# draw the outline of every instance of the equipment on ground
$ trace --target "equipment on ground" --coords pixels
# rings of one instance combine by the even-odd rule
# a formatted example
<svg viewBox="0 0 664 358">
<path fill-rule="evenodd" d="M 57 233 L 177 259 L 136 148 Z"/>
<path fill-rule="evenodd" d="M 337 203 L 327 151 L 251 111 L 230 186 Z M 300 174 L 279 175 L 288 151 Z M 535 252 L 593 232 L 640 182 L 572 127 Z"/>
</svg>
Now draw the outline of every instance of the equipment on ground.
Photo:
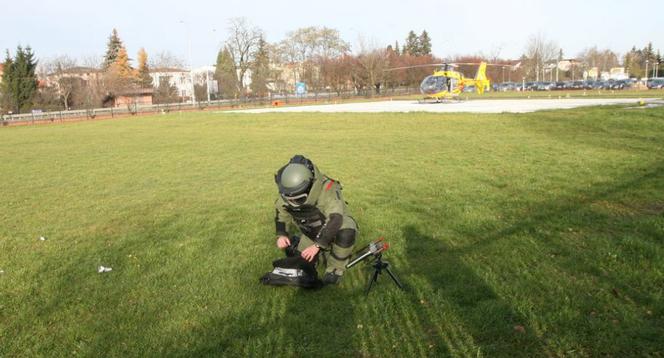
<svg viewBox="0 0 664 358">
<path fill-rule="evenodd" d="M 301 257 L 301 253 L 297 248 L 300 241 L 300 236 L 292 236 L 290 239 L 290 244 L 285 251 L 287 257 L 273 261 L 273 270 L 262 276 L 259 281 L 266 285 L 285 286 L 283 285 L 296 286 L 306 288 L 319 288 L 323 286 L 323 282 L 319 279 L 316 267 L 317 258 L 312 262 L 307 261 Z"/>
<path fill-rule="evenodd" d="M 346 265 L 346 268 L 350 268 L 365 260 L 371 260 L 367 262 L 373 265 L 374 271 L 371 275 L 364 294 L 368 295 L 374 283 L 376 283 L 379 275 L 384 271 L 386 271 L 398 288 L 403 290 L 403 286 L 397 277 L 390 268 L 388 262 L 382 260 L 382 255 L 389 247 L 388 243 L 384 242 L 384 238 L 381 237 L 358 251 L 355 258 Z"/>
<path fill-rule="evenodd" d="M 285 286 L 283 285 L 296 286 L 306 288 L 319 288 L 323 286 L 323 282 L 318 278 L 318 274 L 315 267 L 315 264 L 308 262 L 298 255 L 294 257 L 287 257 L 273 261 L 273 270 L 267 273 L 260 278 L 260 282 L 266 285 Z"/>
</svg>

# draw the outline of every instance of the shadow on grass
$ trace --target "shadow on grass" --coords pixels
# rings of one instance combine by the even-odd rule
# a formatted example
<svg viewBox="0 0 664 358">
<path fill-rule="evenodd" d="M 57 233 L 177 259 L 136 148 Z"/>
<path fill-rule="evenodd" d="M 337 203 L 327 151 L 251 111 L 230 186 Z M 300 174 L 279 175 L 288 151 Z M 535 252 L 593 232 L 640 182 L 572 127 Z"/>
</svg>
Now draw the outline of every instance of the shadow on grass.
<svg viewBox="0 0 664 358">
<path fill-rule="evenodd" d="M 411 276 L 415 282 L 411 285 L 413 300 L 419 301 L 417 312 L 419 320 L 429 327 L 430 334 L 437 336 L 440 345 L 444 345 L 447 351 L 453 355 L 484 355 L 488 356 L 507 355 L 540 356 L 547 354 L 541 342 L 532 332 L 527 320 L 514 309 L 510 303 L 499 297 L 485 281 L 476 274 L 477 270 L 468 266 L 457 253 L 450 249 L 443 241 L 422 233 L 414 226 L 405 226 L 402 233 L 406 241 L 406 250 Z"/>
<path fill-rule="evenodd" d="M 352 298 L 353 294 L 330 287 L 314 291 L 292 287 L 273 287 L 260 285 L 255 291 L 256 296 L 252 306 L 232 315 L 217 315 L 210 317 L 205 324 L 194 332 L 198 339 L 196 345 L 180 349 L 169 350 L 169 354 L 179 356 L 208 356 L 212 357 L 225 356 L 274 356 L 283 357 L 318 356 L 333 356 L 344 357 L 357 355 L 353 342 L 354 324 Z M 259 285 L 257 277 L 252 277 L 248 285 Z"/>
<path fill-rule="evenodd" d="M 7 306 L 18 315 L 8 327 L 15 337 L 6 350 L 9 355 L 63 355 L 152 356 L 358 356 L 354 345 L 354 328 L 353 299 L 358 292 L 340 287 L 328 287 L 315 291 L 261 285 L 257 279 L 270 268 L 270 261 L 282 253 L 262 242 L 259 249 L 253 246 L 251 229 L 221 241 L 214 233 L 230 231 L 226 220 L 201 220 L 175 215 L 157 220 L 148 217 L 129 228 L 115 229 L 120 223 L 107 223 L 108 227 L 97 229 L 78 243 L 44 256 L 29 285 L 29 295 L 15 298 L 15 302 Z M 95 271 L 98 265 L 114 267 L 112 272 L 100 274 Z"/>
<path fill-rule="evenodd" d="M 537 316 L 540 325 L 546 328 L 547 346 L 553 345 L 558 354 L 573 352 L 590 355 L 657 355 L 664 351 L 660 338 L 664 332 L 664 305 L 661 300 L 664 282 L 656 273 L 662 262 L 664 198 L 664 161 L 646 168 L 634 171 L 609 183 L 599 184 L 567 194 L 552 201 L 530 204 L 523 215 L 496 232 L 462 231 L 458 235 L 473 238 L 471 244 L 455 248 L 446 247 L 440 242 L 420 234 L 412 227 L 405 230 L 413 262 L 430 262 L 431 272 L 421 271 L 434 286 L 446 287 L 459 285 L 464 292 L 447 289 L 441 291 L 454 302 L 458 301 L 464 316 L 472 315 L 472 309 L 464 309 L 463 301 L 470 300 L 473 305 L 491 296 L 469 271 L 453 267 L 465 267 L 459 257 L 495 249 L 505 250 L 507 245 L 522 245 L 514 248 L 514 256 L 529 252 L 534 257 L 504 258 L 512 262 L 526 265 L 526 270 L 549 274 L 548 282 L 526 282 L 534 277 L 521 277 L 517 269 L 513 269 L 514 279 L 543 291 L 524 294 L 535 301 L 546 302 L 545 306 L 534 306 L 529 314 Z M 438 247 L 438 263 L 428 251 Z M 468 297 L 462 296 L 472 291 L 486 293 Z M 547 292 L 553 295 L 550 299 L 539 296 Z M 449 269 L 445 269 L 448 259 L 452 262 Z M 471 324 L 483 322 L 471 320 Z"/>
</svg>

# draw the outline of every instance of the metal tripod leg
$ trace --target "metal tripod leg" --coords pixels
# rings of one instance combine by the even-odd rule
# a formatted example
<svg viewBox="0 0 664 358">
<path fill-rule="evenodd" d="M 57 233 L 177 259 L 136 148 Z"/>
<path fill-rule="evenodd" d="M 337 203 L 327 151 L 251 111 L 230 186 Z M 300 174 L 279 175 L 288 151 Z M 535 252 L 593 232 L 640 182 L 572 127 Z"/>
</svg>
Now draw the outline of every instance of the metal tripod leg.
<svg viewBox="0 0 664 358">
<path fill-rule="evenodd" d="M 369 282 L 365 291 L 365 295 L 368 295 L 371 289 L 374 282 L 377 282 L 378 275 L 380 274 L 380 269 L 377 268 L 374 272 Z"/>
<path fill-rule="evenodd" d="M 396 276 L 387 265 L 386 265 L 385 269 L 396 285 L 402 290 L 403 290 L 403 286 L 402 285 Z"/>
</svg>

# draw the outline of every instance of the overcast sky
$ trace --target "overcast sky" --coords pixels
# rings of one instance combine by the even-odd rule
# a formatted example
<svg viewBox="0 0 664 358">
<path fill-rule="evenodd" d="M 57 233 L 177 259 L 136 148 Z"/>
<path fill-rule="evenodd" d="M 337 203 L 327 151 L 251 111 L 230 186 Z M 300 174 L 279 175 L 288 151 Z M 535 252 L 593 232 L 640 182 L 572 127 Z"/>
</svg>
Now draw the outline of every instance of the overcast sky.
<svg viewBox="0 0 664 358">
<path fill-rule="evenodd" d="M 401 0 L 364 1 L 336 0 L 330 1 L 300 0 L 262 1 L 205 1 L 199 0 L 177 1 L 166 0 L 158 1 L 118 0 L 111 1 L 83 0 L 32 0 L 4 5 L 0 23 L 0 49 L 14 50 L 18 44 L 30 45 L 39 58 L 66 54 L 77 58 L 93 55 L 103 56 L 110 31 L 116 27 L 131 57 L 135 58 L 139 48 L 144 47 L 149 55 L 162 51 L 169 51 L 187 61 L 187 32 L 192 42 L 192 60 L 194 67 L 214 63 L 219 46 L 227 35 L 228 18 L 245 17 L 253 24 L 264 30 L 268 41 L 277 42 L 294 29 L 310 26 L 325 26 L 339 30 L 343 39 L 357 49 L 359 37 L 382 46 L 398 41 L 402 45 L 409 30 L 419 33 L 425 29 L 430 33 L 434 55 L 442 57 L 464 54 L 498 55 L 504 58 L 516 58 L 522 54 L 528 38 L 537 32 L 557 42 L 568 56 L 577 54 L 586 47 L 597 46 L 623 53 L 633 46 L 642 47 L 651 40 L 655 48 L 664 51 L 663 0 L 624 1 L 610 0 L 563 0 L 541 1 L 534 0 L 416 1 L 411 3 Z"/>
</svg>

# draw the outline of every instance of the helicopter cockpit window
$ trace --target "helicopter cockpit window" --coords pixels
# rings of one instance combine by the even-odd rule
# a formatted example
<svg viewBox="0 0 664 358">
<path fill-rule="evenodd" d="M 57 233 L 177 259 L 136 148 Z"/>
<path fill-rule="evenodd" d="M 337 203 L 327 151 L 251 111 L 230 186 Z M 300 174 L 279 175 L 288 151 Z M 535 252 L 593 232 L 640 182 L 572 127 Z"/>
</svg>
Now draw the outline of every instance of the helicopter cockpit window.
<svg viewBox="0 0 664 358">
<path fill-rule="evenodd" d="M 422 82 L 420 87 L 422 92 L 426 94 L 432 94 L 448 90 L 447 78 L 443 76 L 427 76 Z"/>
</svg>

